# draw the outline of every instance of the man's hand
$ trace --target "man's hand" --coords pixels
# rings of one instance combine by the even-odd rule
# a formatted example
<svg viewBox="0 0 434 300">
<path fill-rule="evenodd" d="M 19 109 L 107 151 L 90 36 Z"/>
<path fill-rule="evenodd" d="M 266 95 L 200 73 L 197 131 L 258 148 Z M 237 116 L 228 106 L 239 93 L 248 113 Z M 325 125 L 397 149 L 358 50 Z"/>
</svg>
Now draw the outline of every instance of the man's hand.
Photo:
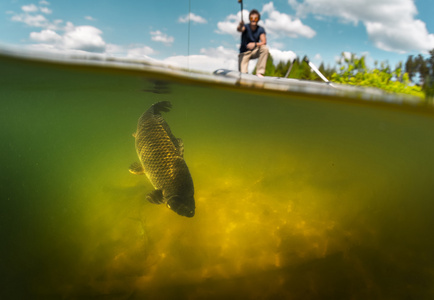
<svg viewBox="0 0 434 300">
<path fill-rule="evenodd" d="M 244 23 L 245 22 L 241 21 L 238 26 L 237 29 L 237 31 L 242 32 L 243 32 L 245 28 L 244 27 Z"/>
<path fill-rule="evenodd" d="M 255 42 L 251 42 L 249 43 L 248 43 L 246 47 L 248 48 L 246 49 L 252 50 L 256 47 L 256 43 Z"/>
</svg>

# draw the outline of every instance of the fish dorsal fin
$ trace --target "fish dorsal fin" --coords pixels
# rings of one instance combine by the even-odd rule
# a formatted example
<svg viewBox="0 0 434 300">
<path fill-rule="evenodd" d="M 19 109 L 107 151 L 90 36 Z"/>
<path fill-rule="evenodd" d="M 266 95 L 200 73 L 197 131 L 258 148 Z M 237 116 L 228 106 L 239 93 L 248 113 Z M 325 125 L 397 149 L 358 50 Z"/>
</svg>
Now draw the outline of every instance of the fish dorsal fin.
<svg viewBox="0 0 434 300">
<path fill-rule="evenodd" d="M 129 168 L 129 172 L 136 175 L 142 175 L 144 174 L 144 170 L 141 164 L 137 162 L 135 162 L 131 164 Z"/>
<path fill-rule="evenodd" d="M 182 157 L 183 157 L 184 151 L 184 144 L 181 138 L 176 138 L 171 131 L 170 128 L 167 123 L 163 120 L 162 124 L 163 128 L 178 152 L 178 154 Z"/>
</svg>

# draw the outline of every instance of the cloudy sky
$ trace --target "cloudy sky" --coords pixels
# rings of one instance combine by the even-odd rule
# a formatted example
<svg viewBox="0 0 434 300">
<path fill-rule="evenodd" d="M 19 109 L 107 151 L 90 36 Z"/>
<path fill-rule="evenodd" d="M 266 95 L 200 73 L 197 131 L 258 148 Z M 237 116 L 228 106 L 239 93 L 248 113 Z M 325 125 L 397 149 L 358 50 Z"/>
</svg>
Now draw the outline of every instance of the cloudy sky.
<svg viewBox="0 0 434 300">
<path fill-rule="evenodd" d="M 128 1 L 110 0 L 44 0 L 40 1 L 2 0 L 0 6 L 0 45 L 54 52 L 90 53 L 108 56 L 155 60 L 186 67 L 188 62 L 189 68 L 210 71 L 220 68 L 236 69 L 240 37 L 235 28 L 241 17 L 240 4 L 234 0 L 204 1 L 190 0 L 191 11 L 189 16 L 189 0 L 167 1 L 133 0 Z M 387 61 L 393 66 L 400 61 L 405 61 L 410 54 L 423 54 L 434 48 L 434 0 L 276 0 L 272 1 L 244 0 L 244 17 L 247 23 L 248 11 L 255 8 L 262 13 L 260 24 L 265 28 L 271 53 L 276 60 L 286 60 L 295 56 L 302 57 L 306 55 L 316 64 L 323 62 L 333 66 L 342 52 L 352 52 L 359 56 L 365 55 L 371 64 L 375 61 Z M 190 19 L 190 48 L 188 41 L 188 19 Z"/>
</svg>

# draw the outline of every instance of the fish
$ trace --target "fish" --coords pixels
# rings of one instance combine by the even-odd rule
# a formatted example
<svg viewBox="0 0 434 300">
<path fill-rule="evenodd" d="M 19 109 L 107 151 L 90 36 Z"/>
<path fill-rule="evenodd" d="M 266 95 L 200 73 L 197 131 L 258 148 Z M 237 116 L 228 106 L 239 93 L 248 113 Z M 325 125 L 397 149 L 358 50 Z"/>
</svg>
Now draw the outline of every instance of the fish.
<svg viewBox="0 0 434 300">
<path fill-rule="evenodd" d="M 160 113 L 170 111 L 172 107 L 171 101 L 162 101 L 153 104 L 149 109 L 144 112 L 138 120 L 137 129 L 133 136 L 135 139 L 135 147 L 140 162 L 136 162 L 130 165 L 129 171 L 133 174 L 142 175 L 144 173 L 153 186 L 155 190 L 149 193 L 146 197 L 149 202 L 156 204 L 161 204 L 165 203 L 167 207 L 182 216 L 192 218 L 195 214 L 194 185 L 189 169 L 184 159 L 184 146 L 183 141 L 173 135 L 169 126 Z"/>
</svg>

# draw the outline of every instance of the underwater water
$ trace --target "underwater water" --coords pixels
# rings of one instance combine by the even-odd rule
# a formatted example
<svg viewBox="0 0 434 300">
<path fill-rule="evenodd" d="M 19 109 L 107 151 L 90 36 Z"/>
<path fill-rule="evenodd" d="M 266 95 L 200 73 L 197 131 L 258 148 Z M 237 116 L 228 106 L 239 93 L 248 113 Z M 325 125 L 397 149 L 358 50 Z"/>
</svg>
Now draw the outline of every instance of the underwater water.
<svg viewBox="0 0 434 300">
<path fill-rule="evenodd" d="M 69 299 L 84 298 L 107 299 L 217 299 L 229 295 L 240 298 L 271 299 L 429 299 L 434 298 L 434 241 L 432 237 L 434 202 L 434 113 L 402 109 L 393 104 L 387 105 L 292 96 L 199 84 L 192 80 L 176 81 L 113 68 L 79 67 L 29 62 L 2 57 L 0 61 L 0 115 L 1 161 L 0 262 L 2 273 L 0 299 Z M 157 101 L 171 101 L 173 109 L 163 115 L 175 136 L 184 140 L 184 155 L 195 185 L 196 214 L 192 219 L 179 216 L 165 206 L 148 203 L 145 196 L 154 189 L 145 177 L 128 173 L 129 164 L 138 160 L 132 135 L 143 112 Z"/>
</svg>

